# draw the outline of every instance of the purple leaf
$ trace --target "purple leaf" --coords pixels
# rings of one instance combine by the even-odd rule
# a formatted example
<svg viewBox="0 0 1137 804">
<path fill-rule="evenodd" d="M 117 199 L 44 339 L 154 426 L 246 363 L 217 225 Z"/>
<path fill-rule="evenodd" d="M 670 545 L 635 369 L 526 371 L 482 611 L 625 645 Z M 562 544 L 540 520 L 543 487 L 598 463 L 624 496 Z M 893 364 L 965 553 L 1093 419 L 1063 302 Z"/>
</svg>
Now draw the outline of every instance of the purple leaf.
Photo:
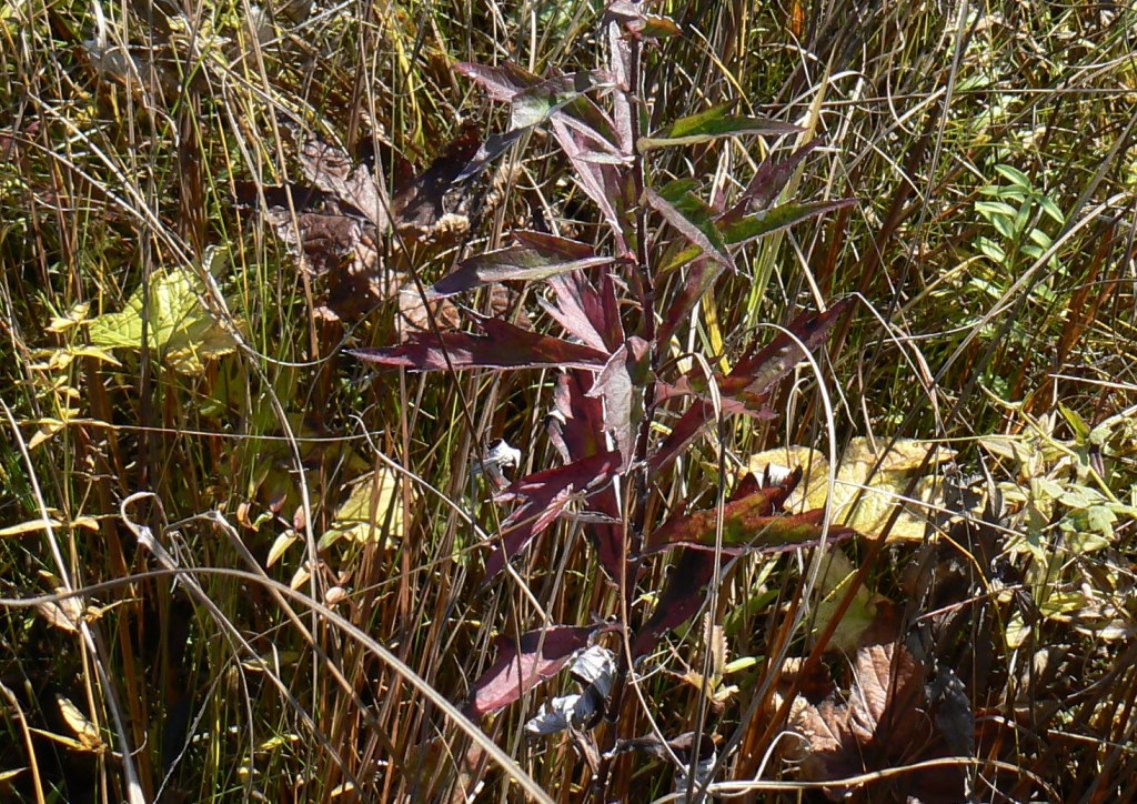
<svg viewBox="0 0 1137 804">
<path fill-rule="evenodd" d="M 540 83 L 542 79 L 538 76 L 512 62 L 507 61 L 497 66 L 489 66 L 466 62 L 455 64 L 455 70 L 473 81 L 484 90 L 491 100 L 501 102 L 510 102 L 515 95 Z"/>
<path fill-rule="evenodd" d="M 576 460 L 606 450 L 604 434 L 604 410 L 600 399 L 586 394 L 593 386 L 593 375 L 582 371 L 565 372 L 559 377 L 555 393 L 555 415 L 549 419 L 550 437 L 567 460 Z M 590 522 L 585 525 L 585 534 L 596 551 L 600 565 L 609 579 L 618 583 L 625 558 L 624 529 L 620 519 L 620 510 L 613 485 L 607 485 L 588 498 L 589 508 L 603 516 L 609 522 Z"/>
<path fill-rule="evenodd" d="M 492 579 L 504 566 L 505 562 L 525 547 L 554 521 L 565 508 L 574 492 L 588 493 L 588 489 L 595 489 L 610 479 L 619 466 L 619 453 L 607 452 L 590 456 L 564 466 L 535 473 L 520 479 L 494 497 L 496 501 L 523 499 L 525 503 L 510 514 L 502 524 L 503 536 L 501 546 L 490 555 L 486 564 L 486 581 Z"/>
<path fill-rule="evenodd" d="M 603 406 L 600 399 L 587 395 L 594 382 L 593 374 L 583 371 L 571 371 L 560 374 L 554 393 L 555 416 L 550 417 L 550 424 L 554 423 L 563 448 L 562 455 L 567 463 L 606 451 L 603 429 Z"/>
<path fill-rule="evenodd" d="M 817 348 L 838 318 L 850 309 L 851 301 L 844 300 L 833 305 L 826 312 L 804 314 L 795 319 L 787 328 L 794 337 L 781 331 L 770 344 L 738 362 L 726 377 L 716 377 L 722 399 L 734 398 L 745 403 L 752 411 L 761 411 L 764 403 L 778 381 L 786 377 L 805 356 L 799 341 L 809 350 Z M 701 430 L 714 414 L 713 406 L 708 402 L 698 401 L 690 408 L 673 427 L 672 432 L 650 459 L 652 470 L 658 471 L 671 462 Z M 702 383 L 689 377 L 689 385 L 697 387 Z"/>
<path fill-rule="evenodd" d="M 412 333 L 405 344 L 395 347 L 353 350 L 351 354 L 364 361 L 387 367 L 401 367 L 416 371 L 466 370 L 479 368 L 499 370 L 521 368 L 566 367 L 599 369 L 608 361 L 608 354 L 590 347 L 535 333 L 498 319 L 480 318 L 476 323 L 486 334 L 482 336 L 462 332 Z"/>
<path fill-rule="evenodd" d="M 715 559 L 713 552 L 687 549 L 681 553 L 660 596 L 657 606 L 651 617 L 637 632 L 631 648 L 632 656 L 637 659 L 650 652 L 663 634 L 687 621 L 699 610 L 704 601 L 703 588 L 713 579 Z"/>
<path fill-rule="evenodd" d="M 663 590 L 656 608 L 651 617 L 638 631 L 632 645 L 632 656 L 637 658 L 650 652 L 663 634 L 687 621 L 700 609 L 704 599 L 703 587 L 713 578 L 715 558 L 713 549 L 684 549 L 678 558 Z M 771 515 L 781 510 L 786 500 L 802 477 L 800 469 L 779 483 L 763 486 L 754 475 L 748 474 L 740 484 L 724 508 L 750 511 L 752 515 Z M 684 527 L 683 522 L 699 518 L 700 513 L 688 516 L 678 510 L 669 523 L 651 536 L 650 543 L 658 544 L 667 537 L 669 527 L 675 532 Z M 714 523 L 712 519 L 711 541 L 714 542 Z"/>
<path fill-rule="evenodd" d="M 686 320 L 691 312 L 706 292 L 712 288 L 723 270 L 722 266 L 701 257 L 689 269 L 685 285 L 673 302 L 666 316 L 665 321 L 658 334 L 659 343 L 667 343 L 682 322 Z"/>
<path fill-rule="evenodd" d="M 747 553 L 780 553 L 800 547 L 816 547 L 821 543 L 822 524 L 825 514 L 823 507 L 802 513 L 773 516 L 757 516 L 750 512 L 740 513 L 732 510 L 729 521 L 723 521 L 722 555 L 738 556 Z M 715 553 L 714 511 L 701 511 L 691 515 L 692 521 L 680 523 L 674 531 L 666 534 L 666 540 L 645 551 L 649 555 L 679 546 Z M 828 536 L 829 544 L 855 536 L 856 531 L 843 525 L 830 525 Z"/>
<path fill-rule="evenodd" d="M 596 551 L 599 563 L 608 578 L 614 583 L 619 584 L 621 577 L 621 568 L 626 567 L 625 530 L 620 520 L 620 512 L 614 486 L 610 484 L 589 499 L 590 507 L 613 521 L 606 523 L 590 523 L 585 528 L 585 534 Z M 628 578 L 628 582 L 633 584 L 635 579 Z"/>
<path fill-rule="evenodd" d="M 550 277 L 548 283 L 555 293 L 557 298 L 556 305 L 541 301 L 542 306 L 570 335 L 574 336 L 590 347 L 609 353 L 617 349 L 625 338 L 611 279 L 606 273 L 602 274 L 599 290 L 593 286 L 582 272 L 573 272 Z"/>
<path fill-rule="evenodd" d="M 626 196 L 623 179 L 626 171 L 613 164 L 602 164 L 589 160 L 588 156 L 593 150 L 579 131 L 572 129 L 561 117 L 553 117 L 552 128 L 554 136 L 573 164 L 575 181 L 589 198 L 596 204 L 616 239 L 617 251 L 621 253 L 628 250 L 617 205 L 621 211 L 625 206 Z"/>
<path fill-rule="evenodd" d="M 604 429 L 612 433 L 623 460 L 622 469 L 631 465 L 639 423 L 644 415 L 642 392 L 649 371 L 648 360 L 650 345 L 641 338 L 633 336 L 614 353 L 601 371 L 589 392 L 589 396 L 604 398 Z"/>
<path fill-rule="evenodd" d="M 512 703 L 544 681 L 556 675 L 575 654 L 588 646 L 589 639 L 596 627 L 592 626 L 576 627 L 557 625 L 526 633 L 517 639 L 501 636 L 497 638 L 497 657 L 494 663 L 476 682 L 465 709 L 467 716 L 476 717 L 495 712 Z"/>
<path fill-rule="evenodd" d="M 722 551 L 724 555 L 739 555 L 750 552 L 770 553 L 817 545 L 821 540 L 824 509 L 817 509 L 794 515 L 769 515 L 760 512 L 770 510 L 763 490 L 748 497 L 725 505 L 723 513 Z M 716 531 L 717 509 L 710 509 L 686 515 L 679 514 L 652 535 L 651 544 L 644 554 L 654 554 L 679 546 L 712 552 L 716 549 Z M 831 542 L 851 537 L 855 532 L 844 526 L 832 525 L 827 535 Z"/>
<path fill-rule="evenodd" d="M 596 255 L 592 248 L 586 244 L 536 232 L 515 232 L 514 237 L 520 242 L 507 248 L 485 253 L 461 262 L 458 269 L 435 284 L 429 295 L 434 298 L 452 295 L 492 282 L 541 280 L 562 273 L 610 264 L 614 258 Z"/>
<path fill-rule="evenodd" d="M 748 211 L 766 208 L 779 196 L 796 168 L 809 153 L 823 141 L 816 138 L 783 159 L 775 159 L 773 153 L 763 161 L 735 205 L 722 216 L 719 223 L 729 223 L 743 216 Z"/>
</svg>

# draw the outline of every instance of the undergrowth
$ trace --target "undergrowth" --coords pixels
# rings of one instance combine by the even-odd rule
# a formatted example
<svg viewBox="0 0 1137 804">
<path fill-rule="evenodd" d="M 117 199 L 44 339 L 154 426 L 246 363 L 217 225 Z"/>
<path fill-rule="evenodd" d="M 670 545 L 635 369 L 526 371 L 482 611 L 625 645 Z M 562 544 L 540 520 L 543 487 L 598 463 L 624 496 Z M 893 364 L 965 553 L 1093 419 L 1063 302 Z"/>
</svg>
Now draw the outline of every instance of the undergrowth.
<svg viewBox="0 0 1137 804">
<path fill-rule="evenodd" d="M 436 4 L 93 4 L 20 0 L 0 7 L 0 231 L 2 346 L 0 787 L 13 800 L 700 800 L 708 796 L 773 799 L 1113 801 L 1137 797 L 1134 541 L 1134 374 L 1134 11 L 1121 4 L 612 3 Z"/>
</svg>

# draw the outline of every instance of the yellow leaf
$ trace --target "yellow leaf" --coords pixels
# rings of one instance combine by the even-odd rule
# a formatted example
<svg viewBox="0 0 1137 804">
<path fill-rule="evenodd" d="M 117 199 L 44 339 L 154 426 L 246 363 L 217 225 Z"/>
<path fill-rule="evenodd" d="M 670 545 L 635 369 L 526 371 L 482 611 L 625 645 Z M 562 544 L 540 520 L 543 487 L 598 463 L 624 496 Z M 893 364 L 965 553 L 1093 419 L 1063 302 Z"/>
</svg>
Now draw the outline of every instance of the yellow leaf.
<svg viewBox="0 0 1137 804">
<path fill-rule="evenodd" d="M 271 568 L 283 555 L 299 538 L 295 531 L 289 530 L 277 536 L 271 548 L 265 563 L 266 568 Z"/>
<path fill-rule="evenodd" d="M 66 423 L 58 419 L 41 419 L 38 423 L 40 428 L 32 437 L 28 442 L 28 447 L 29 451 L 33 450 L 41 444 L 49 440 L 57 433 L 65 427 Z"/>
<path fill-rule="evenodd" d="M 89 321 L 90 342 L 97 347 L 140 350 L 142 346 L 143 320 L 145 316 L 148 347 L 155 350 L 178 372 L 193 375 L 204 372 L 204 361 L 235 351 L 236 342 L 228 330 L 212 317 L 201 301 L 206 292 L 201 279 L 188 270 L 176 268 L 157 272 L 152 277 L 147 309 L 145 311 L 141 289 L 132 295 L 123 311 L 101 315 Z"/>
<path fill-rule="evenodd" d="M 394 471 L 386 468 L 370 473 L 356 481 L 348 498 L 337 511 L 331 528 L 321 540 L 321 549 L 342 537 L 361 544 L 377 540 L 384 532 L 393 537 L 401 537 L 403 531 L 401 482 Z"/>
<path fill-rule="evenodd" d="M 37 611 L 53 626 L 69 633 L 79 633 L 78 625 L 83 615 L 83 605 L 78 597 L 69 597 L 63 599 L 36 604 Z"/>
<path fill-rule="evenodd" d="M 848 587 L 856 573 L 856 569 L 840 549 L 832 549 L 827 556 L 827 561 L 819 576 L 818 590 L 822 597 L 817 606 L 812 633 L 815 637 L 824 632 L 846 594 Z M 877 616 L 877 603 L 888 599 L 874 593 L 862 584 L 855 593 L 853 599 L 827 645 L 825 650 L 853 653 L 860 643 L 861 636 L 873 623 Z"/>
<path fill-rule="evenodd" d="M 96 725 L 69 699 L 62 695 L 57 695 L 56 697 L 60 712 L 65 722 L 75 735 L 84 750 L 101 752 L 105 747 Z"/>
<path fill-rule="evenodd" d="M 751 456 L 748 464 L 751 471 L 759 475 L 771 464 L 788 468 L 800 466 L 807 475 L 787 503 L 791 510 L 809 510 L 831 505 L 833 522 L 846 525 L 869 537 L 878 537 L 897 506 L 905 505 L 889 534 L 889 540 L 921 540 L 925 535 L 927 506 L 942 506 L 942 484 L 934 475 L 918 479 L 911 503 L 903 504 L 900 498 L 930 448 L 938 450 L 931 466 L 953 457 L 953 451 L 924 442 L 906 439 L 899 439 L 881 460 L 866 438 L 854 438 L 848 446 L 837 470 L 836 483 L 831 496 L 828 487 L 829 460 L 820 452 L 806 447 L 794 446 L 772 450 Z M 872 471 L 879 459 L 880 464 L 876 471 Z"/>
<path fill-rule="evenodd" d="M 0 529 L 0 538 L 17 537 L 39 532 L 49 527 L 61 527 L 62 523 L 55 518 L 51 518 L 45 522 L 43 518 L 36 519 L 27 521 Z"/>
<path fill-rule="evenodd" d="M 85 302 L 74 305 L 64 316 L 56 316 L 52 318 L 46 329 L 49 332 L 60 334 L 80 324 L 86 320 L 88 316 L 90 308 L 90 304 Z"/>
<path fill-rule="evenodd" d="M 308 583 L 312 576 L 306 566 L 301 566 L 294 574 L 290 582 L 290 588 L 294 590 L 298 590 Z"/>
</svg>

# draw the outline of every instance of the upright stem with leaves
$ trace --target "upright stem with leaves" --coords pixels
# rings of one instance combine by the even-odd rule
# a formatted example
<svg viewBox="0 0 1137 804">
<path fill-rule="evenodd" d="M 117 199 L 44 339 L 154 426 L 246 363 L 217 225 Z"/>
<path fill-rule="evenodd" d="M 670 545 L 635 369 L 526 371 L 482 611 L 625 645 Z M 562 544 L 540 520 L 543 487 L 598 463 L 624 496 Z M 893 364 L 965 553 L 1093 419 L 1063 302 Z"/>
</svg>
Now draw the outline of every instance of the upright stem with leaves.
<svg viewBox="0 0 1137 804">
<path fill-rule="evenodd" d="M 425 294 L 433 301 L 503 282 L 542 282 L 548 289 L 531 329 L 500 318 L 470 314 L 472 331 L 438 330 L 411 332 L 401 344 L 353 352 L 358 358 L 379 366 L 421 371 L 552 369 L 558 372 L 547 436 L 560 462 L 497 488 L 495 501 L 516 503 L 487 548 L 486 582 L 559 522 L 581 522 L 602 570 L 588 576 L 617 594 L 608 598 L 616 622 L 549 625 L 498 642 L 496 661 L 474 684 L 465 708 L 470 716 L 483 717 L 512 704 L 577 658 L 572 667 L 586 694 L 554 700 L 561 708 L 529 721 L 528 732 L 549 734 L 550 722 L 573 727 L 574 744 L 591 775 L 593 796 L 607 801 L 611 762 L 626 751 L 655 751 L 694 769 L 713 742 L 698 735 L 684 749 L 654 735 L 655 750 L 636 740 L 625 689 L 665 635 L 695 616 L 729 564 L 724 558 L 810 546 L 821 539 L 822 510 L 788 516 L 781 508 L 801 473 L 777 480 L 749 477 L 735 484 L 727 501 L 708 510 L 687 512 L 684 502 L 672 500 L 669 519 L 656 522 L 649 512 L 664 509 L 686 463 L 677 461 L 713 422 L 719 422 L 719 441 L 729 432 L 722 417 L 773 418 L 772 396 L 809 349 L 818 348 L 847 305 L 801 315 L 769 343 L 743 350 L 732 368 L 707 377 L 702 366 L 725 363 L 725 355 L 706 355 L 689 370 L 684 362 L 669 359 L 699 302 L 725 273 L 737 273 L 734 257 L 745 244 L 849 202 L 774 203 L 807 150 L 767 158 L 730 206 L 720 192 L 705 201 L 699 177 L 677 179 L 653 188 L 651 160 L 676 148 L 728 138 L 778 137 L 800 131 L 784 121 L 733 114 L 729 103 L 674 121 L 649 135 L 645 123 L 644 56 L 658 39 L 680 34 L 673 22 L 646 14 L 635 4 L 615 2 L 603 18 L 603 31 L 611 49 L 608 69 L 540 77 L 514 64 L 457 66 L 493 100 L 511 104 L 511 130 L 486 139 L 460 175 L 474 175 L 535 127 L 547 128 L 573 168 L 576 185 L 596 205 L 601 228 L 592 243 L 534 231 L 513 231 L 513 245 L 467 258 Z M 650 613 L 641 603 L 649 567 L 673 554 L 676 565 Z M 591 731 L 604 713 L 608 724 L 598 742 Z M 586 669 L 598 650 L 603 670 Z M 674 416 L 668 431 L 655 420 Z M 829 538 L 850 534 L 835 528 Z"/>
</svg>

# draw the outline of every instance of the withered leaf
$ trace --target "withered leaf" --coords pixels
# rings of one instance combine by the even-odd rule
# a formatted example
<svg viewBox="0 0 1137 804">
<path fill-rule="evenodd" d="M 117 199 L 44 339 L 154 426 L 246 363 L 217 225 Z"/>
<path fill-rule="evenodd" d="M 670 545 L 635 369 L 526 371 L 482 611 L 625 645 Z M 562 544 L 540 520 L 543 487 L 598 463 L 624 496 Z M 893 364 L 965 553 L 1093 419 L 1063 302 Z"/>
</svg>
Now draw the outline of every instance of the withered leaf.
<svg viewBox="0 0 1137 804">
<path fill-rule="evenodd" d="M 472 121 L 467 121 L 461 128 L 456 138 L 449 143 L 424 172 L 399 190 L 392 201 L 392 210 L 396 227 L 403 236 L 415 239 L 439 239 L 463 234 L 471 225 L 470 197 L 468 180 L 477 174 L 484 165 L 473 170 L 470 166 L 481 144 L 479 127 Z"/>
<path fill-rule="evenodd" d="M 377 227 L 380 232 L 388 232 L 391 222 L 388 213 L 389 206 L 384 191 L 373 175 L 371 169 L 365 165 L 355 165 L 350 157 L 343 149 L 316 139 L 307 139 L 300 144 L 298 157 L 305 177 L 320 189 L 331 194 L 345 204 L 358 211 Z"/>
<path fill-rule="evenodd" d="M 862 643 L 854 657 L 848 698 L 843 700 L 835 690 L 816 705 L 800 695 L 791 708 L 789 726 L 805 738 L 804 744 L 795 741 L 790 758 L 799 761 L 803 777 L 817 781 L 833 781 L 870 772 L 895 768 L 950 754 L 936 728 L 925 699 L 924 669 L 897 638 L 893 627 L 893 639 Z M 960 768 L 944 767 L 888 776 L 874 785 L 870 800 L 918 800 L 926 802 L 951 802 L 963 800 L 963 774 Z M 832 800 L 845 799 L 848 789 L 836 786 L 826 790 Z"/>
</svg>

